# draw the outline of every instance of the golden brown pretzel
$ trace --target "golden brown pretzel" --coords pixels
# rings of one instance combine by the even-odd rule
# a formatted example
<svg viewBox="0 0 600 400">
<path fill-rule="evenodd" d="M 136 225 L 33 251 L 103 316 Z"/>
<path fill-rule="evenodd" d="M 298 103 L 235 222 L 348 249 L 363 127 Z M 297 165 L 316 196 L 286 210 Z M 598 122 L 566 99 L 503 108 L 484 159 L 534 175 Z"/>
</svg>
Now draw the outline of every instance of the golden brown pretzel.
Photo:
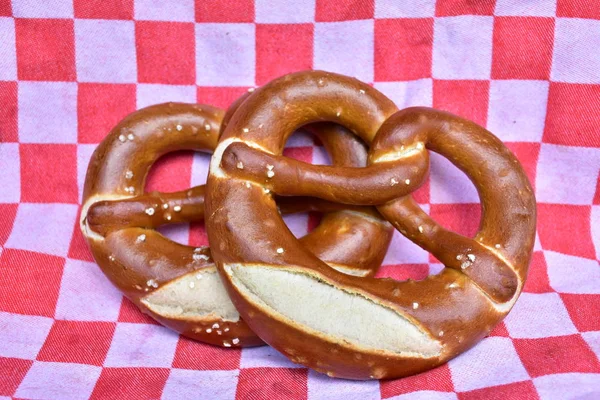
<svg viewBox="0 0 600 400">
<path fill-rule="evenodd" d="M 196 248 L 175 243 L 153 229 L 163 224 L 201 220 L 204 216 L 204 185 L 174 193 L 144 193 L 145 178 L 153 163 L 163 154 L 180 149 L 212 151 L 216 145 L 224 111 L 205 105 L 169 103 L 146 108 L 133 113 L 118 124 L 94 152 L 88 170 L 84 190 L 81 228 L 89 243 L 96 261 L 111 281 L 142 310 L 163 324 L 196 340 L 227 347 L 260 345 L 262 341 L 243 322 L 224 291 L 207 247 Z M 280 206 L 283 213 L 312 209 L 334 211 L 325 215 L 321 224 L 310 234 L 301 239 L 305 246 L 339 270 L 361 276 L 373 275 L 381 263 L 391 239 L 393 228 L 374 209 L 366 207 L 343 208 L 324 202 L 296 202 L 282 198 Z M 329 125 L 319 127 L 317 131 L 334 162 L 340 165 L 366 165 L 366 149 L 362 143 L 341 127 Z M 242 182 L 240 186 L 247 190 L 248 183 Z M 337 230 L 337 235 L 331 235 L 332 228 Z"/>
<path fill-rule="evenodd" d="M 510 311 L 523 286 L 532 250 L 535 230 L 535 201 L 532 189 L 517 159 L 495 136 L 476 124 L 444 112 L 421 107 L 400 111 L 378 91 L 356 80 L 339 75 L 316 71 L 293 74 L 276 80 L 259 89 L 242 104 L 226 128 L 211 161 L 206 202 L 208 237 L 215 247 L 213 256 L 232 300 L 245 321 L 263 340 L 297 362 L 332 376 L 357 379 L 401 377 L 435 367 L 471 347 L 482 338 Z M 306 250 L 286 231 L 270 194 L 263 193 L 263 187 L 280 194 L 302 194 L 355 204 L 378 204 L 378 210 L 406 236 L 441 260 L 447 266 L 441 273 L 418 282 L 354 277 L 338 273 Z M 442 154 L 468 175 L 479 191 L 483 211 L 480 229 L 474 240 L 445 230 L 420 210 L 408 194 L 420 184 L 429 160 L 425 148 Z M 323 120 L 334 121 L 351 129 L 370 145 L 368 168 L 347 168 L 309 165 L 280 156 L 286 139 L 299 125 Z M 252 190 L 242 191 L 238 182 L 252 180 Z M 231 167 L 240 161 L 246 165 L 243 171 Z M 269 230 L 256 228 L 268 221 Z"/>
</svg>

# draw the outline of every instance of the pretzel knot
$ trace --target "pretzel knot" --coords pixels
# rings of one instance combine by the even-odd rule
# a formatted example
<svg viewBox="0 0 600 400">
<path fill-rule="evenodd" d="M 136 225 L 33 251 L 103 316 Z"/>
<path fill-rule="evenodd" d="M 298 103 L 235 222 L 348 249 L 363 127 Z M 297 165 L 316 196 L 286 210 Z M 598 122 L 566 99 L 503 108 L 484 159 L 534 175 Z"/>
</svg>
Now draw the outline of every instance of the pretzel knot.
<svg viewBox="0 0 600 400">
<path fill-rule="evenodd" d="M 430 369 L 463 352 L 485 336 L 511 309 L 523 287 L 532 251 L 535 232 L 535 201 L 532 189 L 517 159 L 498 139 L 479 125 L 447 113 L 426 108 L 411 108 L 399 111 L 390 100 L 369 86 L 349 77 L 316 71 L 293 74 L 280 78 L 255 91 L 236 111 L 223 134 L 211 162 L 206 200 L 208 238 L 215 248 L 213 256 L 228 292 L 242 317 L 262 339 L 295 361 L 332 376 L 359 379 L 400 377 Z M 347 204 L 372 205 L 404 235 L 439 259 L 446 267 L 441 273 L 416 282 L 348 276 L 331 269 L 307 250 L 285 228 L 271 194 L 304 195 Z M 447 158 L 474 182 L 482 204 L 482 223 L 474 239 L 444 229 L 419 208 L 409 194 L 423 182 L 429 164 L 427 148 Z M 285 140 L 297 127 L 317 121 L 333 121 L 350 129 L 370 145 L 367 168 L 310 165 L 281 156 Z M 249 189 L 240 182 L 251 182 Z"/>
<path fill-rule="evenodd" d="M 99 266 L 111 281 L 142 310 L 163 324 L 189 337 L 208 343 L 226 347 L 255 346 L 263 343 L 243 321 L 227 295 L 215 268 L 209 247 L 194 248 L 173 242 L 155 230 L 159 225 L 204 220 L 204 185 L 173 193 L 144 193 L 146 177 L 153 163 L 165 153 L 180 150 L 196 150 L 210 152 L 215 148 L 220 130 L 236 108 L 246 98 L 241 98 L 227 112 L 210 106 L 175 103 L 162 104 L 140 110 L 128 116 L 117 125 L 94 152 L 86 176 L 81 217 L 81 229 Z M 363 277 L 373 275 L 380 266 L 391 239 L 393 228 L 371 207 L 344 206 L 305 198 L 300 200 L 278 199 L 282 213 L 312 210 L 329 211 L 316 229 L 300 240 L 307 249 L 339 271 Z M 336 165 L 366 166 L 367 150 L 363 144 L 343 128 L 324 124 L 310 128 L 320 138 Z M 240 185 L 246 190 L 250 183 L 244 182 Z"/>
</svg>

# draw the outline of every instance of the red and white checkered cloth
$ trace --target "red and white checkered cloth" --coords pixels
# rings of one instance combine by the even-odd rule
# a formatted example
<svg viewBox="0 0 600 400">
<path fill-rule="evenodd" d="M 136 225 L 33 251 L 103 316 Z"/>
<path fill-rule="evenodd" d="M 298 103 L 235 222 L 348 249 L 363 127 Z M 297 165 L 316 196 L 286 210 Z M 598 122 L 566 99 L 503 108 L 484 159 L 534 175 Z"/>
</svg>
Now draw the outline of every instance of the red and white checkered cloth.
<svg viewBox="0 0 600 400">
<path fill-rule="evenodd" d="M 0 396 L 34 399 L 134 398 L 277 399 L 537 399 L 599 399 L 600 391 L 600 2 L 593 0 L 171 0 L 0 0 Z M 113 288 L 95 264 L 76 224 L 87 163 L 94 148 L 118 120 L 138 108 L 169 100 L 206 103 L 224 107 L 247 89 L 288 72 L 312 68 L 340 72 L 373 84 L 401 106 L 424 105 L 449 110 L 478 122 L 499 136 L 520 158 L 534 186 L 539 206 L 538 234 L 528 282 L 512 313 L 479 345 L 444 366 L 414 377 L 386 382 L 356 382 L 332 379 L 295 365 L 270 348 L 224 350 L 186 340 L 146 318 Z M 414 196 L 437 221 L 461 233 L 473 234 L 479 225 L 478 195 L 466 178 L 441 157 L 433 155 L 430 181 Z M 176 190 L 205 182 L 208 157 L 184 152 L 161 162 L 149 181 L 150 190 Z M 433 258 L 398 234 L 394 239 L 380 276 L 421 278 L 442 268 Z M 292 138 L 287 154 L 307 161 L 326 162 L 327 155 L 305 135 Z M 181 242 L 208 244 L 201 224 L 162 230 Z M 296 233 L 306 232 L 314 218 L 304 215 L 286 218 Z"/>
</svg>

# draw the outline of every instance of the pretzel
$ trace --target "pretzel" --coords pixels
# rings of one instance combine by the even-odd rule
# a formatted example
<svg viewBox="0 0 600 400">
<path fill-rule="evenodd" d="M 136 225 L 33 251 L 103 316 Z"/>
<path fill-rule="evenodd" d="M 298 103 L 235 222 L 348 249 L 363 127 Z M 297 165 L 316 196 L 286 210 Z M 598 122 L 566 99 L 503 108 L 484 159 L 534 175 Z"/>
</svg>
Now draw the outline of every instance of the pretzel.
<svg viewBox="0 0 600 400">
<path fill-rule="evenodd" d="M 207 184 L 206 208 L 208 237 L 215 249 L 212 255 L 233 303 L 249 326 L 266 342 L 294 361 L 332 376 L 354 379 L 395 378 L 421 372 L 446 362 L 481 340 L 510 310 L 523 288 L 534 241 L 536 212 L 533 191 L 517 159 L 495 136 L 476 124 L 445 112 L 424 108 L 411 108 L 399 111 L 390 100 L 371 87 L 352 78 L 318 71 L 289 74 L 258 89 L 237 110 L 224 132 L 212 159 Z M 354 204 L 373 204 L 401 233 L 446 264 L 441 273 L 417 282 L 355 277 L 338 273 L 309 252 L 287 231 L 278 213 L 272 195 L 305 195 Z M 446 230 L 423 212 L 409 195 L 422 181 L 428 166 L 428 149 L 441 154 L 468 175 L 478 190 L 482 205 L 482 221 L 474 240 Z M 352 130 L 370 145 L 368 167 L 362 168 L 311 165 L 280 156 L 286 139 L 297 127 L 317 121 L 334 121 Z M 246 181 L 253 182 L 248 191 L 239 184 Z M 243 171 L 235 168 L 237 162 L 244 165 Z"/>
<path fill-rule="evenodd" d="M 175 193 L 143 193 L 146 175 L 155 161 L 163 154 L 181 149 L 211 151 L 215 148 L 224 111 L 205 105 L 169 103 L 149 107 L 133 113 L 116 126 L 95 151 L 90 162 L 84 188 L 81 228 L 89 244 L 96 261 L 108 278 L 140 309 L 164 325 L 196 340 L 225 347 L 252 346 L 264 344 L 240 318 L 221 284 L 208 247 L 196 248 L 175 243 L 153 229 L 163 224 L 203 220 L 205 187 L 199 186 Z M 338 270 L 359 276 L 372 276 L 380 266 L 390 241 L 393 229 L 372 207 L 346 207 L 322 201 L 280 199 L 282 213 L 312 210 L 330 211 L 315 230 L 300 240 L 308 249 Z M 322 125 L 313 129 L 323 142 L 336 165 L 366 165 L 367 152 L 364 145 L 344 129 L 333 125 Z M 244 182 L 240 184 L 246 191 L 248 183 Z"/>
</svg>

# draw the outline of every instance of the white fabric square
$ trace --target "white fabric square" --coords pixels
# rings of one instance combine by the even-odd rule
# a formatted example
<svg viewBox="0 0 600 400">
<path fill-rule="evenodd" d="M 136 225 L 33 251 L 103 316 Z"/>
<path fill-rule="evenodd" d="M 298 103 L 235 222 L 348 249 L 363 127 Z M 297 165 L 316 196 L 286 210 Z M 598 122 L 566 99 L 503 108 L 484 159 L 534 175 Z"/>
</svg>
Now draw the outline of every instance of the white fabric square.
<svg viewBox="0 0 600 400">
<path fill-rule="evenodd" d="M 251 23 L 204 23 L 195 25 L 196 51 L 196 76 L 197 84 L 201 86 L 254 86 L 256 53 L 255 48 L 255 25 Z"/>
<path fill-rule="evenodd" d="M 19 140 L 23 143 L 77 143 L 77 84 L 73 82 L 42 82 L 20 81 L 18 87 L 18 108 Z"/>
<path fill-rule="evenodd" d="M 591 211 L 591 233 L 592 239 L 596 252 L 597 257 L 600 258 L 600 205 L 593 205 Z"/>
<path fill-rule="evenodd" d="M 19 143 L 0 143 L 0 203 L 18 203 L 20 200 L 20 162 Z"/>
<path fill-rule="evenodd" d="M 522 293 L 510 314 L 505 318 L 504 322 L 511 337 L 516 338 L 541 338 L 566 335 L 577 333 L 577 329 L 573 324 L 569 315 L 561 299 L 557 293 Z"/>
<path fill-rule="evenodd" d="M 84 145 L 80 144 L 77 147 L 77 173 L 78 193 L 78 197 L 80 204 L 82 199 L 83 193 L 83 188 L 85 183 L 85 179 L 89 162 L 93 153 L 98 146 L 94 144 L 88 144 Z"/>
<path fill-rule="evenodd" d="M 276 367 L 287 368 L 304 368 L 304 366 L 293 363 L 282 354 L 270 346 L 260 346 L 262 347 L 243 348 L 241 353 L 240 368 Z"/>
<path fill-rule="evenodd" d="M 316 0 L 298 0 L 294 1 L 286 0 L 255 0 L 255 21 L 258 23 L 312 23 L 315 19 L 315 14 Z"/>
<path fill-rule="evenodd" d="M 597 261 L 564 254 L 551 251 L 544 251 L 545 256 L 550 286 L 556 291 L 560 293 L 587 294 L 600 294 L 600 267 Z"/>
<path fill-rule="evenodd" d="M 162 400 L 197 399 L 204 399 L 208 400 L 217 399 L 227 400 L 229 399 L 234 400 L 237 388 L 239 372 L 238 370 L 217 371 L 201 371 L 177 369 L 172 369 L 164 387 L 162 395 Z"/>
<path fill-rule="evenodd" d="M 11 357 L 32 360 L 36 358 L 39 351 L 43 345 L 52 326 L 54 320 L 44 317 L 22 315 L 0 312 L 0 343 L 0 357 Z"/>
<path fill-rule="evenodd" d="M 137 84 L 137 107 L 138 109 L 161 103 L 173 102 L 196 103 L 196 86 L 180 85 L 147 84 L 146 84 Z"/>
<path fill-rule="evenodd" d="M 74 226 L 77 216 L 77 206 L 72 204 L 43 204 L 21 203 L 18 207 L 16 216 L 12 232 L 5 245 L 6 248 L 11 248 L 28 250 L 60 256 L 66 256 L 69 248 Z"/>
<path fill-rule="evenodd" d="M 580 205 L 591 205 L 593 200 L 596 188 L 598 175 L 598 165 L 600 165 L 600 149 L 546 144 L 542 143 L 537 167 L 536 188 L 536 197 L 538 202 Z"/>
<path fill-rule="evenodd" d="M 207 179 L 211 155 L 207 153 L 194 152 L 192 163 L 191 182 L 191 186 L 196 186 L 205 184 Z"/>
<path fill-rule="evenodd" d="M 522 142 L 541 142 L 544 130 L 549 83 L 545 81 L 507 80 L 493 80 L 490 85 L 487 128 L 503 141 Z"/>
<path fill-rule="evenodd" d="M 64 268 L 55 314 L 56 319 L 83 321 L 117 321 L 122 301 L 122 295 L 111 283 L 96 264 L 79 260 L 67 259 Z"/>
<path fill-rule="evenodd" d="M 313 370 L 309 370 L 308 375 L 308 400 L 327 400 L 337 398 L 347 400 L 380 400 L 381 398 L 379 381 L 375 380 L 367 381 L 355 381 L 336 378 L 331 378 L 324 374 L 318 373 Z"/>
<path fill-rule="evenodd" d="M 15 393 L 15 397 L 35 399 L 88 399 L 90 396 L 100 375 L 102 368 L 97 366 L 69 363 L 45 362 L 35 362 L 25 376 Z"/>
<path fill-rule="evenodd" d="M 3 38 L 0 42 L 0 80 L 8 81 L 17 80 L 16 42 L 14 18 L 0 17 L 0 38 Z"/>
<path fill-rule="evenodd" d="M 546 375 L 533 379 L 533 382 L 541 399 L 548 400 L 581 399 L 597 399 L 600 392 L 600 374 L 586 373 L 565 373 L 561 374 Z"/>
<path fill-rule="evenodd" d="M 429 390 L 422 391 L 418 391 L 404 394 L 392 397 L 387 400 L 454 400 L 458 399 L 456 393 L 450 392 L 441 392 Z"/>
<path fill-rule="evenodd" d="M 432 97 L 433 88 L 432 87 L 432 79 L 428 78 L 402 82 L 378 82 L 374 84 L 374 87 L 380 91 L 393 101 L 399 109 L 416 106 L 420 106 L 431 107 L 433 102 Z"/>
<path fill-rule="evenodd" d="M 312 135 L 305 131 L 301 129 L 294 132 L 288 139 L 284 147 L 301 147 L 314 146 L 314 141 Z"/>
<path fill-rule="evenodd" d="M 432 73 L 434 78 L 443 79 L 489 79 L 491 73 L 493 16 L 468 16 L 436 18 L 434 24 L 433 58 Z"/>
<path fill-rule="evenodd" d="M 134 21 L 91 20 L 75 19 L 75 26 L 76 64 L 78 81 L 83 82 L 124 83 L 137 82 L 137 69 L 135 44 Z"/>
<path fill-rule="evenodd" d="M 555 28 L 553 59 L 551 71 L 551 80 L 554 81 L 576 83 L 592 83 L 596 84 L 600 83 L 600 59 L 594 49 L 600 48 L 600 21 L 588 19 L 581 19 L 557 18 Z"/>
<path fill-rule="evenodd" d="M 12 0 L 12 12 L 14 17 L 19 18 L 73 18 L 74 14 L 73 7 L 73 0 L 46 0 L 42 3 L 36 0 Z"/>
<path fill-rule="evenodd" d="M 177 224 L 169 224 L 158 227 L 156 230 L 166 237 L 170 239 L 175 242 L 186 245 L 189 244 L 190 224 L 188 223 L 179 223 Z"/>
<path fill-rule="evenodd" d="M 435 8 L 436 0 L 415 0 L 407 2 L 406 1 L 390 0 L 375 0 L 375 18 L 399 18 L 430 17 L 434 17 L 435 13 Z"/>
<path fill-rule="evenodd" d="M 314 69 L 324 70 L 358 78 L 364 82 L 372 82 L 374 74 L 374 20 L 360 20 L 356 21 L 333 22 L 327 23 L 316 23 L 314 30 Z"/>
<path fill-rule="evenodd" d="M 194 22 L 195 18 L 194 0 L 179 0 L 175 1 L 153 0 L 135 0 L 134 5 L 134 16 L 136 20 L 178 21 Z"/>
<path fill-rule="evenodd" d="M 383 262 L 383 265 L 412 264 L 419 264 L 428 263 L 429 259 L 429 253 L 424 250 L 405 237 L 398 231 L 394 229 L 392 240 Z"/>
<path fill-rule="evenodd" d="M 594 331 L 592 332 L 585 332 L 581 333 L 582 337 L 599 358 L 600 360 L 600 331 Z"/>
<path fill-rule="evenodd" d="M 554 17 L 556 14 L 556 0 L 496 0 L 495 15 L 500 16 L 517 16 L 521 17 L 528 16 L 543 16 Z"/>
<path fill-rule="evenodd" d="M 452 378 L 456 391 L 460 392 L 467 391 L 493 386 L 511 383 L 530 379 L 518 355 L 510 338 L 498 337 L 488 337 L 472 348 L 449 362 Z"/>
<path fill-rule="evenodd" d="M 162 326 L 146 324 L 128 323 L 118 323 L 116 327 L 114 335 L 104 365 L 108 367 L 163 367 L 167 368 L 171 367 L 175 352 L 179 335 L 171 330 Z"/>
<path fill-rule="evenodd" d="M 299 238 L 307 234 L 308 230 L 308 213 L 299 213 L 297 214 L 285 215 L 283 218 L 286 224 L 295 237 Z"/>
<path fill-rule="evenodd" d="M 466 175 L 445 158 L 438 154 L 430 152 L 430 182 L 431 204 L 438 204 L 475 203 L 480 202 L 476 188 Z"/>
<path fill-rule="evenodd" d="M 313 148 L 313 158 L 312 163 L 315 165 L 331 165 L 331 160 L 329 154 L 325 148 L 321 146 L 318 146 Z"/>
</svg>

